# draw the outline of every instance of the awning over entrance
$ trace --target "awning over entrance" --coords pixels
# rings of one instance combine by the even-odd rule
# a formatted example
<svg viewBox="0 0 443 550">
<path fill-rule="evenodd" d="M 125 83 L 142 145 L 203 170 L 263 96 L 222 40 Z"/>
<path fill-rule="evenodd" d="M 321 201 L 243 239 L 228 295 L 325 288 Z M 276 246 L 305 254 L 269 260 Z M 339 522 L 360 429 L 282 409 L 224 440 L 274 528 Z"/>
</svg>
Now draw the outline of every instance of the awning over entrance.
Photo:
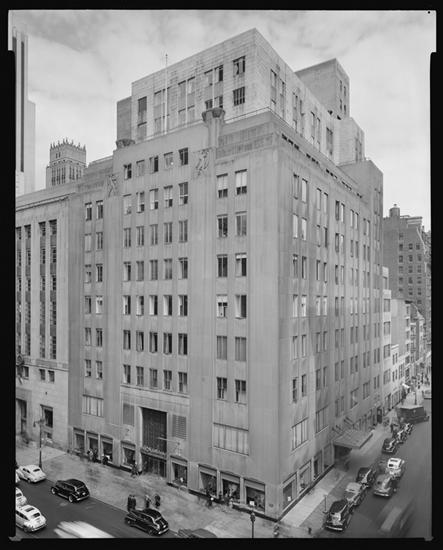
<svg viewBox="0 0 443 550">
<path fill-rule="evenodd" d="M 338 437 L 333 441 L 334 445 L 339 446 L 346 447 L 350 449 L 360 449 L 372 436 L 372 432 L 367 432 L 360 430 L 350 429 L 346 429 L 343 434 Z"/>
</svg>

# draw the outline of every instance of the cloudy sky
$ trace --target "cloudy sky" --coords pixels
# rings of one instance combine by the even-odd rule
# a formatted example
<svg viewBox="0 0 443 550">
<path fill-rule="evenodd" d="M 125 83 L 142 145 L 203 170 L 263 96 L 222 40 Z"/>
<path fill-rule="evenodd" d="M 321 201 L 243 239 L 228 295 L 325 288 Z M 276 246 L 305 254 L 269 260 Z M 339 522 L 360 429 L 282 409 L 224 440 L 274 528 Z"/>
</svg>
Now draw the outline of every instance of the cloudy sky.
<svg viewBox="0 0 443 550">
<path fill-rule="evenodd" d="M 436 12 L 420 11 L 199 11 L 80 10 L 16 10 L 25 25 L 29 38 L 29 99 L 36 103 L 36 189 L 45 187 L 45 168 L 48 163 L 50 143 L 65 138 L 86 145 L 88 162 L 111 155 L 115 147 L 116 131 L 116 102 L 130 95 L 132 82 L 164 67 L 165 52 L 171 64 L 251 28 L 257 28 L 286 62 L 296 70 L 336 57 L 350 77 L 351 115 L 365 132 L 366 154 L 384 173 L 384 193 L 385 215 L 394 202 L 400 206 L 402 214 L 423 215 L 425 228 L 430 228 L 430 142 L 429 79 L 430 55 L 435 49 Z"/>
</svg>

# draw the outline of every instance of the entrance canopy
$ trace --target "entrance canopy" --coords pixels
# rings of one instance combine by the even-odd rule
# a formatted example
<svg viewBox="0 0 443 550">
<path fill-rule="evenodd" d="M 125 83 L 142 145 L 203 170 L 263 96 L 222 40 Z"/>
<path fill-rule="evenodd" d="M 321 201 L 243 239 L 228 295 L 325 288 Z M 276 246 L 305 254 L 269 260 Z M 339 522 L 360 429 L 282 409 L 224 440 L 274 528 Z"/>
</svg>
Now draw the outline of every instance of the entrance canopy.
<svg viewBox="0 0 443 550">
<path fill-rule="evenodd" d="M 344 447 L 351 449 L 360 449 L 372 436 L 372 432 L 367 432 L 360 430 L 350 429 L 346 429 L 343 434 L 336 438 L 333 442 L 335 446 L 339 446 Z"/>
</svg>

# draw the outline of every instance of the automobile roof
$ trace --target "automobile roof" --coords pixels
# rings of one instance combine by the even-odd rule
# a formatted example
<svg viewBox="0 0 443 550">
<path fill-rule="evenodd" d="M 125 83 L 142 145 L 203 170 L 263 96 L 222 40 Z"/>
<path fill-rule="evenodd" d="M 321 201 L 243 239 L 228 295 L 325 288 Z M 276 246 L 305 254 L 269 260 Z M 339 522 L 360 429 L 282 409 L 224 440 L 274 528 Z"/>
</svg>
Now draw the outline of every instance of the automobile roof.
<svg viewBox="0 0 443 550">
<path fill-rule="evenodd" d="M 346 507 L 347 503 L 348 502 L 344 499 L 340 499 L 342 500 L 334 501 L 332 504 L 330 508 L 330 512 L 332 513 L 336 513 L 341 511 Z"/>
<path fill-rule="evenodd" d="M 357 482 L 349 482 L 346 487 L 345 490 L 348 491 L 348 490 L 352 491 L 356 490 L 356 491 L 360 490 L 361 486 L 361 484 Z"/>
<path fill-rule="evenodd" d="M 74 485 L 84 485 L 86 484 L 82 481 L 75 478 L 71 478 L 64 480 L 60 480 L 58 481 L 63 481 L 67 483 L 70 483 Z"/>
</svg>

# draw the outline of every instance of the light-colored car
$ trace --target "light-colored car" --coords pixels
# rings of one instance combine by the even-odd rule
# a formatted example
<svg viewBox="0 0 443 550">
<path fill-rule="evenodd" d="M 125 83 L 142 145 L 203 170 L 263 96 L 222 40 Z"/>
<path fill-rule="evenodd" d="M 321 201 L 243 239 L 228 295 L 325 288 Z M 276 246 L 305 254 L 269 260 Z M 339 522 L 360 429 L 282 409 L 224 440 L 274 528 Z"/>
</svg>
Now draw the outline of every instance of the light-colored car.
<svg viewBox="0 0 443 550">
<path fill-rule="evenodd" d="M 16 508 L 16 525 L 22 529 L 26 532 L 31 531 L 36 531 L 45 527 L 46 525 L 46 518 L 42 515 L 38 509 L 30 505 L 26 505 L 21 507 Z"/>
<path fill-rule="evenodd" d="M 353 508 L 359 505 L 362 501 L 366 493 L 366 486 L 360 483 L 356 482 L 349 482 L 345 488 L 344 497 Z"/>
<path fill-rule="evenodd" d="M 70 522 L 66 521 L 61 521 L 57 526 L 57 528 L 53 531 L 61 538 L 114 538 L 113 536 L 106 532 L 95 527 L 88 523 L 81 521 L 74 521 Z"/>
<path fill-rule="evenodd" d="M 23 506 L 27 504 L 27 500 L 20 489 L 16 487 L 16 508 Z"/>
<path fill-rule="evenodd" d="M 390 498 L 394 492 L 394 483 L 393 479 L 390 475 L 386 474 L 380 474 L 377 478 L 373 487 L 373 494 L 376 495 L 385 497 Z"/>
<path fill-rule="evenodd" d="M 32 483 L 35 483 L 46 479 L 46 474 L 42 471 L 40 467 L 35 465 L 28 465 L 26 466 L 21 466 L 16 470 L 20 478 Z"/>
<path fill-rule="evenodd" d="M 386 469 L 386 473 L 395 478 L 400 478 L 404 474 L 406 466 L 405 460 L 395 457 L 391 457 L 387 462 Z"/>
</svg>

